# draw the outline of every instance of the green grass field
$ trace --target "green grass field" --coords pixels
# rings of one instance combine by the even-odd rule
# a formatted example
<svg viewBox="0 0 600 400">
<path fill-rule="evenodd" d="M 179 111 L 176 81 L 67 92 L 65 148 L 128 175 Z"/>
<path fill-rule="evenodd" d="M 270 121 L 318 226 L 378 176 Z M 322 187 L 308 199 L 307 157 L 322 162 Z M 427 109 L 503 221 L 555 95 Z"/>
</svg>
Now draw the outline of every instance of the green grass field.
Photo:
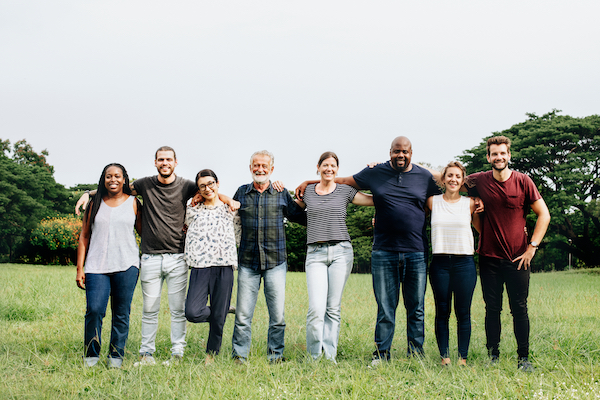
<svg viewBox="0 0 600 400">
<path fill-rule="evenodd" d="M 531 358 L 537 370 L 532 375 L 517 371 L 512 321 L 506 302 L 503 313 L 502 357 L 498 367 L 487 368 L 484 328 L 484 307 L 478 282 L 472 309 L 473 330 L 468 368 L 440 368 L 433 326 L 435 304 L 429 287 L 426 300 L 426 358 L 408 360 L 405 356 L 405 320 L 403 308 L 399 307 L 392 361 L 376 369 L 368 368 L 372 352 L 376 307 L 369 275 L 351 275 L 344 294 L 338 365 L 325 362 L 309 362 L 305 356 L 305 315 L 308 306 L 304 273 L 288 273 L 286 312 L 286 363 L 271 365 L 266 362 L 266 335 L 268 319 L 263 296 L 259 297 L 253 324 L 253 348 L 247 366 L 236 366 L 230 359 L 233 317 L 226 322 L 222 351 L 215 364 L 204 367 L 204 350 L 209 326 L 188 324 L 187 348 L 184 361 L 176 366 L 133 367 L 139 349 L 142 302 L 141 291 L 137 287 L 133 301 L 129 339 L 123 370 L 109 370 L 103 366 L 86 370 L 82 364 L 85 294 L 75 286 L 75 268 L 1 264 L 0 269 L 0 398 L 146 398 L 282 399 L 459 398 L 600 399 L 600 270 L 536 274 L 532 276 L 529 301 L 531 324 Z M 169 311 L 164 295 L 155 357 L 160 361 L 168 359 L 170 346 Z M 103 355 L 107 352 L 111 317 L 109 311 L 105 320 Z M 456 339 L 453 331 L 451 346 L 456 347 Z"/>
</svg>

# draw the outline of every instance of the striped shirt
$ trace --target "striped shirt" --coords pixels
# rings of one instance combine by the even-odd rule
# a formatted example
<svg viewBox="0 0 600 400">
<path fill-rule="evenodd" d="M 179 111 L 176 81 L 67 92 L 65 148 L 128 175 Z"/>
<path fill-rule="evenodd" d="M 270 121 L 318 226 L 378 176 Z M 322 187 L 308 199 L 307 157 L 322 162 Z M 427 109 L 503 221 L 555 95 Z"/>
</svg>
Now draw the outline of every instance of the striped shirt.
<svg viewBox="0 0 600 400">
<path fill-rule="evenodd" d="M 277 192 L 271 185 L 262 193 L 257 191 L 252 183 L 239 187 L 233 198 L 241 203 L 239 211 L 242 227 L 242 233 L 238 256 L 239 265 L 257 270 L 265 270 L 273 268 L 284 263 L 287 259 L 285 235 L 284 217 L 291 219 L 302 219 L 304 212 L 294 201 L 288 191 Z"/>
<path fill-rule="evenodd" d="M 441 195 L 433 196 L 431 219 L 431 233 L 433 254 L 474 255 L 474 243 L 473 234 L 471 228 L 471 221 L 470 198 L 466 197 L 461 197 L 459 202 L 453 203 L 446 202 Z"/>
<path fill-rule="evenodd" d="M 303 200 L 306 205 L 307 217 L 307 244 L 332 241 L 351 241 L 346 224 L 347 206 L 354 198 L 358 191 L 351 186 L 341 184 L 337 184 L 333 192 L 323 195 L 316 194 L 316 184 L 311 184 L 306 188 Z"/>
</svg>

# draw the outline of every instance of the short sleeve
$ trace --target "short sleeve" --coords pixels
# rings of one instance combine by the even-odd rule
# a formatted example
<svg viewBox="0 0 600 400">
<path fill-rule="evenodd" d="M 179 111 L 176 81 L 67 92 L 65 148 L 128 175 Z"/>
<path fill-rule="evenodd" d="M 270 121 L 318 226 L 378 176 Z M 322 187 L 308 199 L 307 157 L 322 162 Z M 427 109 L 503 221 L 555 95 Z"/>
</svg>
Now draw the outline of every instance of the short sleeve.
<svg viewBox="0 0 600 400">
<path fill-rule="evenodd" d="M 362 189 L 371 190 L 370 183 L 372 171 L 375 169 L 368 167 L 366 167 L 361 171 L 353 176 L 354 179 L 358 186 Z"/>
</svg>

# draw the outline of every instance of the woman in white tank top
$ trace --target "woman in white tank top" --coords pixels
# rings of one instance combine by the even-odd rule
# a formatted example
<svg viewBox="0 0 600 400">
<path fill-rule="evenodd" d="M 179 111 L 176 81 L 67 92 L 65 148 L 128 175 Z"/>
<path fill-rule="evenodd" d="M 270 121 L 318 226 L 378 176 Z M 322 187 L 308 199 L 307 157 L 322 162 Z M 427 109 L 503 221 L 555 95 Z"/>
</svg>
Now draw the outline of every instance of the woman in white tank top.
<svg viewBox="0 0 600 400">
<path fill-rule="evenodd" d="M 429 197 L 425 205 L 431 213 L 431 230 L 433 257 L 430 266 L 429 276 L 436 304 L 435 331 L 443 367 L 451 364 L 449 352 L 449 321 L 453 296 L 457 325 L 459 365 L 466 365 L 471 332 L 470 308 L 477 278 L 475 264 L 473 259 L 474 243 L 471 227 L 473 214 L 476 207 L 473 199 L 461 196 L 459 191 L 465 180 L 465 170 L 460 162 L 450 162 L 442 171 L 440 184 L 445 190 L 443 194 Z"/>
<path fill-rule="evenodd" d="M 139 272 L 139 251 L 135 236 L 134 228 L 141 233 L 141 205 L 135 197 L 131 196 L 129 180 L 126 170 L 122 165 L 114 163 L 106 166 L 101 175 L 98 185 L 98 190 L 88 206 L 83 218 L 83 225 L 77 253 L 77 271 L 76 282 L 79 287 L 86 291 L 86 308 L 84 337 L 85 353 L 84 360 L 86 366 L 93 367 L 98 363 L 101 346 L 102 324 L 109 298 L 111 299 L 112 321 L 110 344 L 107 365 L 111 367 L 121 368 L 129 330 L 129 319 L 131 303 Z"/>
</svg>

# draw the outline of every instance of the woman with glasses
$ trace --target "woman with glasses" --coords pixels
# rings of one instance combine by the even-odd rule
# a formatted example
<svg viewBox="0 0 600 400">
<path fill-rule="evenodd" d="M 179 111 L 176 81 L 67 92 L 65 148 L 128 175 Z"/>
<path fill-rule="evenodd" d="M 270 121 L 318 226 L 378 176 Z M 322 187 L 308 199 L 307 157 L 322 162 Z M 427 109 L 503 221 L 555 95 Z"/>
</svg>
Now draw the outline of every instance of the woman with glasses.
<svg viewBox="0 0 600 400">
<path fill-rule="evenodd" d="M 227 204 L 221 201 L 218 194 L 219 182 L 215 173 L 209 169 L 203 169 L 196 175 L 196 182 L 203 202 L 187 208 L 185 222 L 187 229 L 185 245 L 185 259 L 191 271 L 185 310 L 186 319 L 193 323 L 209 322 L 209 335 L 206 350 L 205 364 L 213 363 L 215 355 L 219 353 L 222 341 L 223 329 L 230 304 L 233 282 L 233 272 L 237 267 L 236 233 L 239 229 L 239 219 L 237 212 L 232 212 Z M 206 302 L 210 298 L 210 307 Z"/>
</svg>

